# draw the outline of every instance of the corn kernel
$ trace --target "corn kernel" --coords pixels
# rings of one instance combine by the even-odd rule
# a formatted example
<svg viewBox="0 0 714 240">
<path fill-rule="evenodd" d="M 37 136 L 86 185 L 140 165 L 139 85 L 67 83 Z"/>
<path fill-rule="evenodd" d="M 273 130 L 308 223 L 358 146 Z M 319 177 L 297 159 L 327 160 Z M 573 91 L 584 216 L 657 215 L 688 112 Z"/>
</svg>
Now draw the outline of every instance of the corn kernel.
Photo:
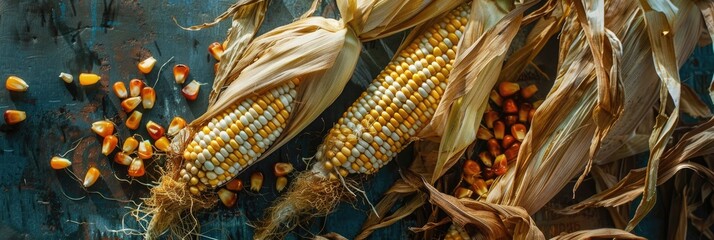
<svg viewBox="0 0 714 240">
<path fill-rule="evenodd" d="M 11 76 L 7 78 L 6 83 L 6 89 L 7 89 L 11 91 L 22 92 L 26 91 L 29 87 L 29 85 L 22 79 L 18 77 L 14 76 Z"/>
</svg>

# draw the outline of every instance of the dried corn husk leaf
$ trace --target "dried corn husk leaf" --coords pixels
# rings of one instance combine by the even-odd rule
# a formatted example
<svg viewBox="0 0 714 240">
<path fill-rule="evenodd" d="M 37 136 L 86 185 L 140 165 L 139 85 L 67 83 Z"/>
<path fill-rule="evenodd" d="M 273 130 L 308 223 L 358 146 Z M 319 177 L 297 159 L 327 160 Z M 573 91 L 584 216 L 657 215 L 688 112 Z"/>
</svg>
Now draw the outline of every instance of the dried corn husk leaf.
<svg viewBox="0 0 714 240">
<path fill-rule="evenodd" d="M 712 117 L 712 113 L 708 106 L 698 97 L 696 92 L 686 85 L 682 85 L 681 111 L 693 117 L 698 118 L 708 118 Z"/>
<path fill-rule="evenodd" d="M 688 159 L 709 154 L 714 154 L 714 117 L 706 122 L 699 125 L 684 135 L 680 141 L 663 155 L 658 175 L 657 183 L 662 184 L 672 177 L 680 170 L 685 169 L 692 169 L 704 175 L 710 182 L 714 181 L 714 171 L 704 166 L 691 162 L 687 162 Z M 644 192 L 645 186 L 645 177 L 647 173 L 646 168 L 641 168 L 632 170 L 613 187 L 598 193 L 581 202 L 558 211 L 564 214 L 571 214 L 576 213 L 588 207 L 605 207 L 618 206 L 630 202 Z"/>
<path fill-rule="evenodd" d="M 709 34 L 709 38 L 710 44 L 714 39 L 714 2 L 705 0 L 699 0 L 695 2 L 698 6 L 701 12 L 704 21 L 708 30 Z"/>
<path fill-rule="evenodd" d="M 361 47 L 360 42 L 381 38 L 417 25 L 458 6 L 463 0 L 441 1 L 415 0 L 405 1 L 388 0 L 356 1 L 341 0 L 337 2 L 342 20 L 336 20 L 319 17 L 309 17 L 275 29 L 255 39 L 248 47 L 235 66 L 225 69 L 221 68 L 218 75 L 234 80 L 226 83 L 225 88 L 209 107 L 206 113 L 191 123 L 190 126 L 199 126 L 227 108 L 234 102 L 250 95 L 262 92 L 294 78 L 300 78 L 305 82 L 298 87 L 297 105 L 285 131 L 276 142 L 262 154 L 261 159 L 267 156 L 295 136 L 314 119 L 337 98 L 354 70 Z M 230 72 L 225 74 L 221 71 Z"/>
<path fill-rule="evenodd" d="M 440 154 L 430 182 L 435 182 L 447 169 L 453 166 L 469 145 L 473 143 L 476 138 L 476 130 L 479 126 L 483 112 L 485 112 L 490 91 L 496 83 L 509 46 L 520 26 L 524 11 L 535 4 L 537 0 L 523 1 L 483 1 L 472 1 L 471 17 L 478 20 L 466 25 L 466 30 L 458 48 L 454 68 L 451 73 L 449 86 L 444 93 L 432 120 L 419 135 L 420 137 L 441 136 Z M 506 10 L 500 6 L 510 6 Z"/>
<path fill-rule="evenodd" d="M 603 229 L 585 230 L 571 233 L 567 234 L 562 234 L 557 237 L 551 238 L 551 240 L 570 239 L 583 239 L 604 238 L 627 239 L 645 239 L 647 238 L 640 237 L 626 231 L 618 229 L 602 228 Z"/>
</svg>

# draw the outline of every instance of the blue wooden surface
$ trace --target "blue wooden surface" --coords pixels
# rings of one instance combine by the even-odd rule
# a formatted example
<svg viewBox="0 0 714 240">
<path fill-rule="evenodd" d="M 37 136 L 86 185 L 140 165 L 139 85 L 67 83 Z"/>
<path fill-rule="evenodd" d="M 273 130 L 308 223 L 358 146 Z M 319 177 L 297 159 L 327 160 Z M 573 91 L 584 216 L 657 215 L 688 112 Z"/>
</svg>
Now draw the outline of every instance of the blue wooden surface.
<svg viewBox="0 0 714 240">
<path fill-rule="evenodd" d="M 12 75 L 22 76 L 30 85 L 30 92 L 16 94 L 0 90 L 0 111 L 17 108 L 28 112 L 28 120 L 16 126 L 0 125 L 0 218 L 0 238 L 63 239 L 132 238 L 131 231 L 116 231 L 124 228 L 141 229 L 127 213 L 129 207 L 148 195 L 147 188 L 138 182 L 126 182 L 126 167 L 117 165 L 99 153 L 101 140 L 88 130 L 91 122 L 107 118 L 121 125 L 127 116 L 119 108 L 119 100 L 108 91 L 112 83 L 137 78 L 144 79 L 151 84 L 158 78 L 156 89 L 158 93 L 157 103 L 153 110 L 144 111 L 143 123 L 151 119 L 165 126 L 173 116 L 181 116 L 190 121 L 206 110 L 207 86 L 203 88 L 198 101 L 187 103 L 179 93 L 180 87 L 173 82 L 170 67 L 177 62 L 191 66 L 191 79 L 211 84 L 213 77 L 213 59 L 206 52 L 207 44 L 224 39 L 229 23 L 225 22 L 216 27 L 197 32 L 184 31 L 175 26 L 171 16 L 184 26 L 210 21 L 234 1 L 228 0 L 204 1 L 177 0 L 143 1 L 119 0 L 1 0 L 0 7 L 0 80 Z M 273 179 L 267 178 L 261 193 L 240 192 L 237 207 L 230 209 L 220 206 L 198 215 L 203 224 L 202 233 L 207 236 L 223 239 L 251 239 L 253 229 L 247 224 L 258 219 L 277 195 L 273 189 Z M 347 91 L 317 120 L 291 142 L 251 169 L 267 172 L 275 161 L 291 161 L 300 170 L 306 168 L 301 158 L 312 156 L 325 131 L 362 91 Z M 364 200 L 354 204 L 341 204 L 335 213 L 325 218 L 317 219 L 288 237 L 293 239 L 307 237 L 312 233 L 337 232 L 349 238 L 357 233 L 369 210 Z M 102 179 L 86 192 L 67 171 L 53 171 L 47 163 L 51 157 L 69 150 L 80 138 L 84 139 L 76 150 L 66 156 L 74 162 L 71 170 L 81 176 L 90 165 L 102 170 Z M 309 7 L 308 0 L 276 0 L 270 7 L 262 32 L 286 23 Z M 363 184 L 373 204 L 398 176 L 396 164 L 391 164 Z M 687 62 L 682 75 L 684 80 L 689 72 L 711 77 L 713 55 L 710 48 L 696 51 L 694 59 Z M 81 87 L 76 83 L 66 85 L 56 77 L 60 72 L 68 72 L 76 76 L 81 72 L 93 72 L 102 75 L 101 83 L 90 87 Z M 162 63 L 173 56 L 174 60 L 160 76 L 155 71 L 145 77 L 136 70 L 135 62 L 151 54 Z M 406 227 L 416 226 L 415 220 L 408 219 L 373 234 L 373 239 L 405 239 L 411 236 Z M 389 59 L 384 57 L 369 61 L 362 58 L 364 66 L 375 74 Z M 138 180 L 147 183 L 157 178 L 156 168 L 162 161 L 147 162 L 147 175 Z M 410 156 L 402 154 L 397 162 L 406 165 Z M 124 137 L 134 133 L 120 127 L 119 136 Z M 357 85 L 350 83 L 346 89 L 361 89 Z M 395 37 L 389 44 L 396 47 L 399 38 Z M 135 133 L 147 135 L 142 128 Z M 705 82 L 699 77 L 692 77 L 696 81 Z M 367 44 L 367 52 L 375 46 Z M 247 182 L 247 176 L 240 177 Z"/>
<path fill-rule="evenodd" d="M 206 50 L 209 43 L 223 40 L 230 23 L 225 21 L 217 27 L 195 32 L 181 30 L 171 21 L 174 16 L 181 25 L 199 24 L 213 19 L 234 2 L 229 0 L 211 1 L 170 0 L 154 1 L 104 0 L 48 0 L 36 1 L 2 0 L 0 7 L 0 78 L 18 74 L 30 84 L 30 91 L 18 94 L 0 91 L 0 110 L 19 109 L 26 111 L 29 119 L 16 126 L 3 125 L 0 129 L 0 162 L 4 166 L 0 171 L 0 238 L 63 239 L 131 238 L 133 232 L 120 229 L 143 229 L 126 213 L 143 197 L 148 196 L 147 187 L 136 181 L 127 183 L 126 167 L 115 164 L 100 153 L 101 140 L 88 129 L 92 121 L 107 119 L 117 122 L 120 139 L 135 133 L 147 136 L 144 129 L 132 133 L 122 126 L 127 115 L 118 108 L 120 101 L 108 90 L 114 82 L 140 78 L 153 85 L 156 80 L 157 102 L 153 110 L 141 110 L 144 114 L 142 125 L 150 119 L 166 127 L 173 116 L 181 116 L 190 121 L 205 111 L 209 85 L 203 87 L 197 102 L 186 102 L 180 93 L 180 87 L 174 83 L 170 68 L 178 62 L 191 66 L 191 79 L 210 84 L 213 79 L 213 59 Z M 262 212 L 276 197 L 273 179 L 267 178 L 261 193 L 240 192 L 237 207 L 230 209 L 220 206 L 200 214 L 203 235 L 223 239 L 251 239 L 253 229 L 247 224 L 262 217 Z M 362 90 L 347 92 L 302 134 L 267 159 L 251 169 L 269 173 L 274 161 L 292 161 L 300 171 L 306 167 L 300 157 L 312 156 L 324 133 Z M 299 230 L 290 238 L 305 237 L 312 233 L 334 231 L 349 237 L 357 233 L 368 209 L 360 201 L 356 209 L 349 205 L 341 205 L 336 213 L 315 221 L 304 230 Z M 262 32 L 283 25 L 298 16 L 310 6 L 308 0 L 284 0 L 271 3 Z M 101 169 L 102 178 L 86 192 L 68 171 L 55 171 L 49 168 L 49 159 L 72 148 L 78 139 L 83 139 L 76 149 L 65 156 L 74 162 L 70 170 L 81 177 L 91 165 Z M 365 183 L 370 199 L 374 203 L 398 176 L 395 172 L 396 165 L 392 165 Z M 69 72 L 77 77 L 80 72 L 93 72 L 102 75 L 101 83 L 90 87 L 80 87 L 77 82 L 66 84 L 57 78 L 59 72 Z M 406 239 L 408 222 L 375 233 L 375 239 Z M 136 63 L 151 54 L 160 61 L 152 73 L 145 76 L 136 71 Z M 156 167 L 164 163 L 160 160 L 147 162 L 147 175 L 137 180 L 148 184 L 157 177 Z M 390 59 L 385 58 L 363 63 L 377 72 Z M 173 56 L 175 60 L 158 76 L 158 66 Z M 349 89 L 361 89 L 350 82 Z M 395 48 L 399 38 L 390 43 Z"/>
</svg>

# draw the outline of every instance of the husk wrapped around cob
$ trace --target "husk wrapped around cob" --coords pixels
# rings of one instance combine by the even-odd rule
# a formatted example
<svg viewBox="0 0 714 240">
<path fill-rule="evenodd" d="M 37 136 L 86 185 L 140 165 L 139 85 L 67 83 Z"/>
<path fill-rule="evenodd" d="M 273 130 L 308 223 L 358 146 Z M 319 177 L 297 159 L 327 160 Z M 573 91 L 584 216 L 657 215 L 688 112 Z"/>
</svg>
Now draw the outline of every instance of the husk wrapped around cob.
<svg viewBox="0 0 714 240">
<path fill-rule="evenodd" d="M 194 212 L 210 207 L 217 199 L 213 190 L 237 175 L 244 169 L 267 156 L 295 136 L 312 121 L 338 97 L 354 70 L 361 48 L 361 42 L 381 38 L 417 25 L 458 5 L 463 1 L 393 0 L 354 1 L 344 0 L 336 1 L 342 18 L 337 20 L 320 17 L 309 17 L 310 13 L 306 14 L 299 20 L 266 33 L 250 41 L 262 18 L 266 2 L 245 0 L 238 3 L 228 10 L 236 12 L 232 27 L 228 34 L 226 51 L 221 60 L 213 87 L 207 112 L 195 120 L 175 138 L 172 144 L 175 155 L 160 180 L 160 185 L 152 189 L 152 196 L 145 201 L 146 205 L 140 210 L 152 216 L 147 232 L 146 238 L 156 238 L 167 229 L 182 237 L 198 231 L 198 224 L 193 216 Z M 256 123 L 243 124 L 248 112 L 254 115 L 256 111 L 261 114 L 248 117 Z M 259 120 L 261 127 L 270 126 L 273 132 L 255 131 L 266 128 L 255 127 Z M 251 144 L 245 149 L 240 148 L 241 140 Z M 263 112 L 273 114 L 263 119 Z M 315 10 L 317 1 L 311 10 Z"/>
<path fill-rule="evenodd" d="M 679 87 L 678 66 L 688 57 L 699 38 L 701 16 L 691 1 L 674 1 L 671 6 L 662 1 L 605 1 L 576 2 L 566 5 L 552 0 L 541 9 L 549 9 L 528 37 L 528 44 L 509 58 L 502 72 L 491 70 L 487 76 L 500 76 L 500 80 L 511 81 L 520 73 L 512 71 L 513 63 L 522 66 L 538 52 L 546 40 L 560 29 L 559 25 L 565 23 L 560 34 L 561 44 L 558 77 L 548 96 L 536 112 L 531 130 L 522 144 L 518 159 L 505 175 L 495 181 L 486 198 L 481 201 L 455 198 L 442 193 L 431 186 L 462 154 L 473 142 L 483 109 L 479 109 L 488 99 L 488 91 L 465 91 L 451 105 L 478 109 L 476 114 L 470 115 L 455 108 L 449 110 L 440 124 L 435 117 L 431 125 L 440 125 L 455 130 L 435 134 L 443 139 L 436 158 L 432 156 L 415 160 L 411 170 L 422 175 L 408 177 L 396 183 L 377 206 L 379 215 L 384 216 L 394 203 L 405 197 L 411 197 L 404 206 L 385 218 L 370 216 L 357 239 L 364 238 L 377 228 L 384 227 L 406 216 L 426 202 L 423 192 L 412 195 L 420 189 L 430 195 L 430 201 L 444 210 L 456 225 L 462 226 L 469 225 L 476 237 L 495 238 L 542 239 L 543 235 L 529 216 L 537 211 L 582 170 L 588 171 L 591 162 L 603 163 L 650 149 L 650 162 L 647 168 L 638 170 L 613 188 L 567 210 L 573 212 L 587 206 L 615 206 L 630 201 L 644 192 L 645 198 L 626 230 L 632 229 L 653 205 L 654 183 L 668 179 L 674 171 L 684 168 L 696 169 L 709 177 L 710 171 L 682 161 L 690 157 L 708 153 L 699 147 L 709 145 L 713 140 L 704 138 L 706 124 L 681 140 L 696 146 L 683 151 L 683 145 L 678 145 L 663 156 L 665 145 L 676 123 L 679 112 Z M 594 236 L 632 238 L 636 237 L 620 230 L 600 229 L 566 235 L 561 238 L 578 238 Z M 505 17 L 502 23 L 518 29 L 521 19 Z M 493 88 L 495 82 L 483 77 L 476 80 L 487 90 Z M 657 119 L 650 121 L 648 114 L 656 107 L 660 108 Z M 649 122 L 653 123 L 645 133 L 636 125 Z M 659 159 L 667 162 L 658 170 L 667 174 L 657 177 Z M 646 135 L 650 140 L 647 146 L 638 135 Z M 474 96 L 474 103 L 464 104 L 469 96 Z M 474 54 L 493 54 L 486 50 Z M 448 127 L 454 125 L 466 125 L 459 128 Z M 483 38 L 495 34 L 489 31 Z M 539 16 L 537 10 L 531 16 Z"/>
</svg>

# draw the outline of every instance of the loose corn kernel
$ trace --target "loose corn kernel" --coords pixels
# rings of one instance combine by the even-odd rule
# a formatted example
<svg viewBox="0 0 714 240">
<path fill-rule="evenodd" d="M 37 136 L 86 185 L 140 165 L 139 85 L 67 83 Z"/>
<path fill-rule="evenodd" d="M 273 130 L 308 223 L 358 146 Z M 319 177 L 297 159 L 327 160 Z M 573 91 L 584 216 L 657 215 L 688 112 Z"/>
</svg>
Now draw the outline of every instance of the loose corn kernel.
<svg viewBox="0 0 714 240">
<path fill-rule="evenodd" d="M 124 111 L 128 113 L 129 112 L 133 111 L 142 101 L 141 97 L 137 97 L 139 96 L 135 97 L 131 97 L 123 100 L 120 105 Z"/>
<path fill-rule="evenodd" d="M 495 160 L 491 169 L 495 174 L 499 176 L 505 174 L 508 168 L 507 157 L 503 154 L 499 154 L 501 155 L 496 156 Z"/>
<path fill-rule="evenodd" d="M 520 142 L 522 142 L 526 135 L 527 130 L 525 126 L 525 125 L 519 123 L 512 126 L 511 127 L 511 134 Z"/>
<path fill-rule="evenodd" d="M 128 97 L 128 92 L 124 83 L 122 82 L 117 82 L 113 84 L 113 91 L 118 98 L 123 99 Z"/>
<path fill-rule="evenodd" d="M 250 180 L 251 178 L 251 190 L 254 191 L 260 191 L 261 187 L 262 189 L 263 179 L 263 174 L 260 172 L 255 172 L 251 175 Z"/>
<path fill-rule="evenodd" d="M 218 194 L 219 198 L 224 205 L 224 206 L 229 207 L 230 207 L 234 206 L 237 200 L 237 194 L 228 190 L 224 188 L 220 188 L 222 189 L 219 189 Z"/>
<path fill-rule="evenodd" d="M 164 136 L 162 136 L 162 137 L 155 141 L 154 146 L 155 144 L 156 148 L 163 152 L 169 152 L 170 150 L 170 141 Z"/>
<path fill-rule="evenodd" d="M 167 135 L 172 136 L 173 136 L 179 133 L 180 130 L 182 129 L 186 126 L 186 122 L 183 118 L 179 117 L 174 117 L 170 123 L 170 125 L 167 131 Z"/>
<path fill-rule="evenodd" d="M 61 72 L 59 76 L 59 78 L 63 80 L 64 82 L 68 84 L 73 82 L 73 77 L 72 75 L 67 73 Z"/>
<path fill-rule="evenodd" d="M 97 181 L 100 176 L 101 173 L 100 172 L 97 168 L 93 167 L 91 167 L 87 172 L 84 179 L 83 184 L 84 187 L 87 188 L 91 186 Z"/>
<path fill-rule="evenodd" d="M 487 140 L 494 137 L 494 135 L 487 129 L 481 126 L 477 131 L 477 139 L 486 140 Z"/>
<path fill-rule="evenodd" d="M 157 61 L 153 56 L 150 57 L 145 59 L 137 64 L 137 66 L 140 72 L 144 73 L 142 74 L 147 74 L 151 72 Z"/>
<path fill-rule="evenodd" d="M 234 191 L 241 191 L 243 188 L 243 182 L 239 179 L 234 179 L 227 183 L 225 187 L 229 190 Z"/>
<path fill-rule="evenodd" d="M 521 95 L 524 99 L 528 99 L 532 97 L 538 90 L 537 86 L 535 84 L 531 84 L 526 87 L 522 89 L 521 90 Z"/>
<path fill-rule="evenodd" d="M 478 156 L 481 161 L 485 166 L 490 167 L 492 166 L 492 161 L 493 161 L 492 157 L 489 152 L 481 152 Z"/>
<path fill-rule="evenodd" d="M 495 138 L 493 138 L 489 140 L 488 139 L 487 146 L 489 153 L 491 153 L 492 156 L 496 156 L 501 154 L 500 144 L 498 142 Z"/>
<path fill-rule="evenodd" d="M 507 97 L 511 96 L 516 93 L 520 90 L 520 87 L 518 83 L 512 82 L 501 82 L 498 87 L 499 91 L 499 94 L 503 97 Z"/>
<path fill-rule="evenodd" d="M 276 179 L 276 188 L 277 192 L 282 192 L 285 188 L 287 185 L 288 181 L 287 177 L 283 176 L 281 176 Z"/>
<path fill-rule="evenodd" d="M 505 119 L 505 124 L 508 126 L 510 126 L 518 122 L 518 117 L 514 115 L 507 115 Z"/>
<path fill-rule="evenodd" d="M 520 143 L 516 142 L 507 149 L 504 152 L 504 154 L 509 162 L 516 159 L 518 155 L 520 147 Z"/>
<path fill-rule="evenodd" d="M 469 176 L 480 175 L 481 171 L 480 167 L 478 163 L 474 161 L 469 159 L 464 162 L 463 169 L 463 174 L 467 176 Z"/>
<path fill-rule="evenodd" d="M 127 154 L 123 152 L 119 152 L 115 154 L 114 161 L 118 164 L 129 166 L 131 163 L 133 159 Z"/>
<path fill-rule="evenodd" d="M 93 122 L 91 127 L 92 131 L 102 137 L 106 137 L 112 134 L 114 130 L 114 125 L 111 121 L 102 120 L 100 121 Z"/>
<path fill-rule="evenodd" d="M 473 182 L 475 183 L 471 185 L 471 189 L 480 196 L 482 197 L 486 197 L 488 193 L 488 190 L 486 182 L 482 179 L 477 179 Z"/>
<path fill-rule="evenodd" d="M 152 139 L 157 140 L 163 136 L 164 136 L 165 131 L 163 127 L 156 123 L 152 121 L 148 121 L 146 124 L 146 129 Z"/>
<path fill-rule="evenodd" d="M 16 110 L 6 110 L 4 114 L 4 118 L 7 125 L 13 125 L 21 122 L 25 120 L 26 118 L 26 114 L 24 111 Z"/>
<path fill-rule="evenodd" d="M 153 108 L 156 98 L 156 93 L 154 89 L 155 88 L 149 87 L 148 86 L 143 88 L 141 93 L 142 105 L 144 109 L 149 109 Z"/>
<path fill-rule="evenodd" d="M 503 102 L 503 98 L 499 95 L 497 91 L 493 90 L 490 93 L 490 99 L 494 104 L 498 106 L 502 106 Z"/>
<path fill-rule="evenodd" d="M 24 92 L 29 88 L 29 85 L 22 79 L 16 76 L 9 76 L 6 81 L 6 89 L 11 90 L 9 91 Z"/>
<path fill-rule="evenodd" d="M 200 89 L 200 84 L 197 80 L 193 80 L 182 89 L 182 93 L 185 98 L 190 101 L 194 101 L 197 97 Z"/>
<path fill-rule="evenodd" d="M 140 96 L 142 90 L 144 86 L 144 82 L 138 79 L 131 79 L 129 85 L 129 89 L 130 95 L 131 97 L 135 97 Z"/>
<path fill-rule="evenodd" d="M 113 152 L 116 147 L 118 143 L 118 139 L 117 137 L 113 135 L 111 135 L 104 137 L 104 138 L 102 146 L 102 154 L 104 154 L 106 156 Z"/>
<path fill-rule="evenodd" d="M 503 139 L 503 138 L 505 134 L 505 123 L 499 120 L 500 121 L 495 121 L 493 125 L 494 125 L 494 129 L 493 127 L 494 133 L 494 137 L 497 139 Z"/>
<path fill-rule="evenodd" d="M 129 176 L 134 177 L 140 177 L 144 175 L 145 174 L 145 170 L 143 160 L 140 158 L 137 158 L 133 159 L 129 166 L 128 173 Z"/>
<path fill-rule="evenodd" d="M 140 159 L 149 159 L 152 157 L 153 153 L 152 145 L 151 144 L 148 140 L 145 140 L 139 144 L 138 149 L 138 155 Z"/>
<path fill-rule="evenodd" d="M 473 191 L 466 188 L 461 187 L 457 187 L 455 191 L 454 196 L 458 198 L 469 198 L 473 193 Z"/>
<path fill-rule="evenodd" d="M 514 114 L 518 112 L 518 108 L 513 99 L 506 99 L 503 103 L 503 112 L 509 114 Z"/>
<path fill-rule="evenodd" d="M 143 114 L 137 110 L 138 111 L 133 111 L 132 113 L 127 119 L 125 123 L 125 124 L 129 129 L 134 130 L 138 129 L 139 126 L 142 118 Z"/>
<path fill-rule="evenodd" d="M 220 59 L 224 52 L 224 50 L 223 46 L 219 43 L 217 42 L 213 42 L 215 43 L 210 44 L 208 48 L 208 49 L 210 53 L 216 60 L 220 61 Z"/>
<path fill-rule="evenodd" d="M 279 163 L 281 162 L 274 164 L 274 172 L 275 176 L 280 177 L 285 176 L 292 172 L 294 169 L 292 164 L 290 163 Z"/>
<path fill-rule="evenodd" d="M 491 110 L 491 111 L 486 112 L 484 117 L 484 121 L 487 127 L 487 128 L 491 129 L 494 127 L 493 124 L 495 121 L 499 119 L 499 115 L 498 112 L 494 111 Z"/>
<path fill-rule="evenodd" d="M 79 79 L 80 85 L 86 86 L 96 84 L 101 78 L 99 75 L 90 73 L 82 73 L 79 75 Z"/>
<path fill-rule="evenodd" d="M 55 156 L 51 158 L 50 163 L 51 168 L 57 170 L 64 169 L 72 165 L 72 162 L 69 160 L 68 159 L 56 156 Z"/>
<path fill-rule="evenodd" d="M 518 116 L 518 120 L 523 123 L 528 122 L 529 118 L 529 113 L 531 109 L 532 111 L 532 105 L 529 103 L 522 103 L 519 109 Z"/>
<path fill-rule="evenodd" d="M 512 144 L 516 142 L 516 140 L 513 136 L 509 135 L 505 135 L 503 139 L 502 140 L 501 144 L 504 149 L 505 149 L 509 148 Z"/>
<path fill-rule="evenodd" d="M 138 146 L 139 142 L 133 136 L 129 136 L 131 137 L 126 138 L 122 146 L 122 151 L 125 153 L 130 154 L 134 152 L 134 151 Z"/>
<path fill-rule="evenodd" d="M 175 77 L 175 82 L 178 84 L 183 84 L 185 81 L 188 75 L 189 75 L 190 69 L 189 67 L 183 64 L 176 64 L 173 69 L 174 79 Z"/>
</svg>

